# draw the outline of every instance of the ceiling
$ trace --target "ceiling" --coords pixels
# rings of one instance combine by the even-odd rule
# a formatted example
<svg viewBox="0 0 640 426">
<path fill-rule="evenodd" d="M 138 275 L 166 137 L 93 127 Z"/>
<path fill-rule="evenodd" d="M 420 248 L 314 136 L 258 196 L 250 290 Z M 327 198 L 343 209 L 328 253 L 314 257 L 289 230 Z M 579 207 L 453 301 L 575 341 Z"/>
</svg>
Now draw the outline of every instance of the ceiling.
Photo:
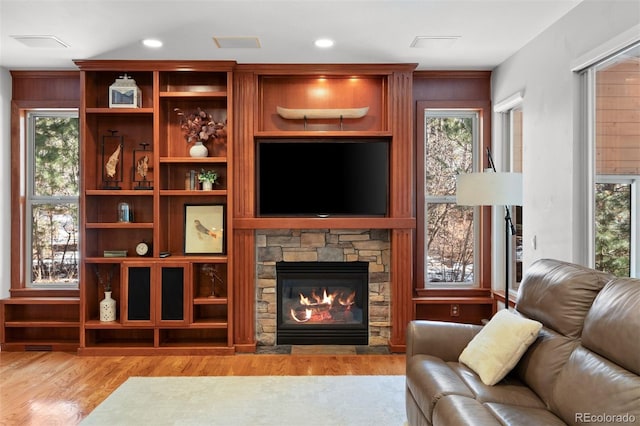
<svg viewBox="0 0 640 426">
<path fill-rule="evenodd" d="M 242 63 L 416 63 L 421 70 L 490 70 L 508 58 L 583 0 L 421 0 L 417 1 L 395 0 L 189 0 L 64 0 L 0 0 L 0 66 L 10 69 L 76 69 L 72 59 L 165 59 L 232 60 Z M 28 47 L 13 37 L 22 35 L 55 36 L 69 47 Z M 245 37 L 258 39 L 260 47 L 218 48 L 212 37 L 241 37 L 240 41 L 249 41 Z M 334 48 L 322 49 L 313 46 L 314 39 L 327 36 L 335 41 Z M 425 40 L 426 47 L 410 47 L 415 37 L 456 37 L 441 41 Z M 163 48 L 152 49 L 142 46 L 141 40 L 148 37 L 162 39 Z"/>
</svg>

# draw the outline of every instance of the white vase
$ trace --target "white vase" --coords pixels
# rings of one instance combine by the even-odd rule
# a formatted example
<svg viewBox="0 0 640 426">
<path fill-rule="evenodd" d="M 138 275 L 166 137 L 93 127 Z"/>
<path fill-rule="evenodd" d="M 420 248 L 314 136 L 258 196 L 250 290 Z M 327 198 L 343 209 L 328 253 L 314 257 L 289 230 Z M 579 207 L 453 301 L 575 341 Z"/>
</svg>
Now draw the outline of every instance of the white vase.
<svg viewBox="0 0 640 426">
<path fill-rule="evenodd" d="M 116 301 L 111 298 L 112 291 L 105 291 L 105 297 L 100 303 L 100 322 L 110 322 L 116 320 Z"/>
<path fill-rule="evenodd" d="M 213 183 L 211 182 L 206 181 L 202 182 L 202 189 L 206 191 L 209 191 L 213 189 Z"/>
<path fill-rule="evenodd" d="M 203 145 L 202 141 L 198 141 L 191 147 L 189 152 L 191 157 L 207 157 L 208 155 L 208 151 L 207 146 Z"/>
</svg>

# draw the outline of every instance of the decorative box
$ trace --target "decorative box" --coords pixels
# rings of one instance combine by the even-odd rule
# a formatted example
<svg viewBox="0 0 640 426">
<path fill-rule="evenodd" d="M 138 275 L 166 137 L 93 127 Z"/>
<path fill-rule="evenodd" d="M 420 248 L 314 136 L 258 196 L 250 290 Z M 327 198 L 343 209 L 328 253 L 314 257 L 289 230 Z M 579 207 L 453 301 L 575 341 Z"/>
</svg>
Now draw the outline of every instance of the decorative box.
<svg viewBox="0 0 640 426">
<path fill-rule="evenodd" d="M 125 74 L 117 79 L 109 88 L 109 108 L 140 108 L 142 105 L 142 94 L 140 89 L 136 84 L 135 80 Z"/>
</svg>

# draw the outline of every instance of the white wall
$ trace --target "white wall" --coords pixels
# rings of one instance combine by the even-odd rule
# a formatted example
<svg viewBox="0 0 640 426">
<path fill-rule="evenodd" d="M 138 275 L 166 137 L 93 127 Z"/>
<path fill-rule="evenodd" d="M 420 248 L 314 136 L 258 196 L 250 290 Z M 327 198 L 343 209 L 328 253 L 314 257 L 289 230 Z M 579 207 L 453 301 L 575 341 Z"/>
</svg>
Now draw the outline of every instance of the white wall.
<svg viewBox="0 0 640 426">
<path fill-rule="evenodd" d="M 0 206 L 5 206 L 0 216 L 0 298 L 4 298 L 9 296 L 10 283 L 10 259 L 11 261 L 10 244 L 11 233 L 10 226 L 10 215 L 11 211 L 10 204 L 11 183 L 10 151 L 10 132 L 11 128 L 10 123 L 11 101 L 12 93 L 10 72 L 6 69 L 0 66 L 0 183 Z"/>
<path fill-rule="evenodd" d="M 524 235 L 524 270 L 535 260 L 542 258 L 553 258 L 587 264 L 586 247 L 586 220 L 585 151 L 578 131 L 580 127 L 577 121 L 580 115 L 578 75 L 572 70 L 577 60 L 623 33 L 628 33 L 636 28 L 640 39 L 640 0 L 585 0 L 494 70 L 492 77 L 492 99 L 495 104 L 519 91 L 524 93 L 523 107 L 524 117 L 523 125 Z M 499 118 L 494 115 L 493 126 L 493 144 L 500 140 Z M 532 248 L 533 237 L 537 239 L 537 249 Z"/>
</svg>

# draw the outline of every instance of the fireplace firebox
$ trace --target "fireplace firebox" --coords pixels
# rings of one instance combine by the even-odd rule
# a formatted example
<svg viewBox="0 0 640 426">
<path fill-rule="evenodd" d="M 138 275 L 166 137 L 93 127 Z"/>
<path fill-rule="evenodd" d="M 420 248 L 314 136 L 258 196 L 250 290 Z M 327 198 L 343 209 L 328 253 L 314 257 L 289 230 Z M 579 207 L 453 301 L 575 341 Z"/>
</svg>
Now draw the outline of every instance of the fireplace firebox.
<svg viewBox="0 0 640 426">
<path fill-rule="evenodd" d="M 277 344 L 304 344 L 368 345 L 368 262 L 276 262 L 277 297 L 277 329 L 276 336 Z"/>
</svg>

